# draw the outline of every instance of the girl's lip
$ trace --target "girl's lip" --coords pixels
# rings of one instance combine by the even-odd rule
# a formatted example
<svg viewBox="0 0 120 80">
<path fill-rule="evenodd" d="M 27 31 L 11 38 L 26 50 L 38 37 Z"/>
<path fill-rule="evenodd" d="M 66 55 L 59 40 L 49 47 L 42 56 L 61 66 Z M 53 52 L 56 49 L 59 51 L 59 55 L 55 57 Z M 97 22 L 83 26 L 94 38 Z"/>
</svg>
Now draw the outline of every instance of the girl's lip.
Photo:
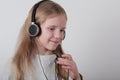
<svg viewBox="0 0 120 80">
<path fill-rule="evenodd" d="M 55 41 L 51 40 L 51 42 L 56 43 L 58 43 L 58 41 Z"/>
<path fill-rule="evenodd" d="M 58 44 L 60 42 L 57 40 L 49 40 L 53 43 Z"/>
</svg>

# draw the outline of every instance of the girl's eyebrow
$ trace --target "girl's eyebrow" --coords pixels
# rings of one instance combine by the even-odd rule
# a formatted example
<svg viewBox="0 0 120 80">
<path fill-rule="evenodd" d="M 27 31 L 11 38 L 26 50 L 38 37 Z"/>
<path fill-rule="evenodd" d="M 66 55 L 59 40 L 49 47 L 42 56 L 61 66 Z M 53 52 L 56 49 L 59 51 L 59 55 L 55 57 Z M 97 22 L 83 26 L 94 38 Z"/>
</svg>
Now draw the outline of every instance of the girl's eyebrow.
<svg viewBox="0 0 120 80">
<path fill-rule="evenodd" d="M 59 26 L 52 25 L 47 27 L 52 27 L 55 28 Z M 66 27 L 61 27 L 61 29 L 66 29 Z"/>
</svg>

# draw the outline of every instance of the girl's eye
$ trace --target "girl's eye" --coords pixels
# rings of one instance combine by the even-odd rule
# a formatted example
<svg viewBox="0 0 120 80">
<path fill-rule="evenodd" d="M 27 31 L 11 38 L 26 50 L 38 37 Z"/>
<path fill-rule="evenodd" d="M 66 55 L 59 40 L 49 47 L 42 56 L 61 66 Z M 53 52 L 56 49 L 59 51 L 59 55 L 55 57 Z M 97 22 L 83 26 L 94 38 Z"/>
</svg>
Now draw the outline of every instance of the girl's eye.
<svg viewBox="0 0 120 80">
<path fill-rule="evenodd" d="M 53 28 L 49 28 L 50 31 L 53 31 L 55 29 Z"/>
<path fill-rule="evenodd" d="M 63 29 L 61 30 L 59 31 L 61 32 L 65 32 L 65 30 Z"/>
</svg>

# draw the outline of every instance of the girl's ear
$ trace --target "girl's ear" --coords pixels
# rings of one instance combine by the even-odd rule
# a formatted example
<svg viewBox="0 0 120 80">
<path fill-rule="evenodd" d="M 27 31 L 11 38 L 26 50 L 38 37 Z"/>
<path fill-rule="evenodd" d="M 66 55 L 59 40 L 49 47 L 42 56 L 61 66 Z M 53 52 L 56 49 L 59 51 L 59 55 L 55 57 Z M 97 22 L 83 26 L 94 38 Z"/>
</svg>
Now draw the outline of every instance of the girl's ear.
<svg viewBox="0 0 120 80">
<path fill-rule="evenodd" d="M 35 36 L 35 41 L 38 42 L 39 40 L 39 36 L 37 36 L 36 38 Z"/>
</svg>

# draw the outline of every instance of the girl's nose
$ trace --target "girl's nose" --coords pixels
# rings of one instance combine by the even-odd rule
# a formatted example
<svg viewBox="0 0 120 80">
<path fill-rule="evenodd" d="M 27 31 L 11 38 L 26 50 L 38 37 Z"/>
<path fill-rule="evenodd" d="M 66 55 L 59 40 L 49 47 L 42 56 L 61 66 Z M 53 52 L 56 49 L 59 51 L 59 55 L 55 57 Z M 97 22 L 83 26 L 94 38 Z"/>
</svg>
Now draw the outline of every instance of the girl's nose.
<svg viewBox="0 0 120 80">
<path fill-rule="evenodd" d="M 63 37 L 63 33 L 59 31 L 60 32 L 55 32 L 54 37 L 58 39 L 62 39 Z"/>
</svg>

